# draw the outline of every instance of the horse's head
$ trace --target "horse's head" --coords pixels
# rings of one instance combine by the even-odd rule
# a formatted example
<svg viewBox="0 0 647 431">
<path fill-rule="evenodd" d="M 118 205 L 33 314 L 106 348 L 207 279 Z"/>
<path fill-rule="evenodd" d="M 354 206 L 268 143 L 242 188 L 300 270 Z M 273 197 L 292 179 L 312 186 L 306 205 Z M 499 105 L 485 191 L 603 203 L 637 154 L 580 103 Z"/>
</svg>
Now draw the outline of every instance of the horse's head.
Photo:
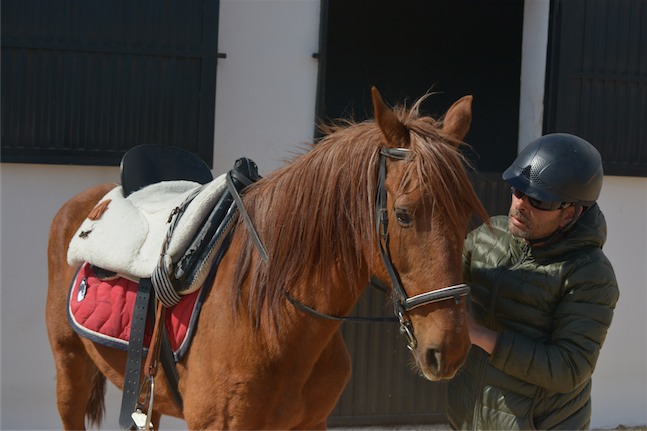
<svg viewBox="0 0 647 431">
<path fill-rule="evenodd" d="M 321 315 L 344 316 L 351 312 L 371 275 L 394 286 L 394 304 L 401 317 L 403 330 L 409 335 L 409 345 L 422 373 L 432 380 L 452 377 L 465 359 L 470 343 L 467 327 L 465 303 L 466 286 L 462 286 L 462 247 L 471 214 L 476 213 L 486 220 L 487 215 L 474 191 L 464 168 L 464 159 L 457 148 L 468 130 L 471 119 L 471 97 L 465 97 L 450 107 L 442 122 L 418 114 L 422 98 L 410 109 L 391 110 L 385 106 L 377 90 L 373 90 L 375 121 L 347 122 L 323 127 L 325 135 L 312 149 L 250 187 L 245 196 L 245 206 L 267 250 L 267 264 L 258 259 L 253 265 L 254 242 L 242 236 L 247 251 L 241 253 L 233 284 L 239 298 L 245 296 L 240 286 L 249 283 L 248 308 L 255 317 L 257 327 L 287 331 L 291 326 L 279 324 L 283 308 L 308 318 L 308 324 L 334 326 L 334 320 L 313 320 L 312 313 L 290 307 L 298 302 Z M 262 325 L 263 317 L 275 325 Z M 435 301 L 437 294 L 447 299 Z"/>
<path fill-rule="evenodd" d="M 456 149 L 469 129 L 471 118 L 471 96 L 463 97 L 448 110 L 442 123 L 417 115 L 419 102 L 409 111 L 395 112 L 385 106 L 377 90 L 373 87 L 373 99 L 376 123 L 383 135 L 382 158 L 378 183 L 377 212 L 380 249 L 372 266 L 375 274 L 384 281 L 389 281 L 394 287 L 394 303 L 401 320 L 402 330 L 409 339 L 409 347 L 422 374 L 430 380 L 452 378 L 464 361 L 470 346 L 470 341 L 467 327 L 465 297 L 467 287 L 461 284 L 463 279 L 461 253 L 470 217 L 473 212 L 486 219 L 486 214 L 469 181 L 463 165 L 464 160 Z"/>
</svg>

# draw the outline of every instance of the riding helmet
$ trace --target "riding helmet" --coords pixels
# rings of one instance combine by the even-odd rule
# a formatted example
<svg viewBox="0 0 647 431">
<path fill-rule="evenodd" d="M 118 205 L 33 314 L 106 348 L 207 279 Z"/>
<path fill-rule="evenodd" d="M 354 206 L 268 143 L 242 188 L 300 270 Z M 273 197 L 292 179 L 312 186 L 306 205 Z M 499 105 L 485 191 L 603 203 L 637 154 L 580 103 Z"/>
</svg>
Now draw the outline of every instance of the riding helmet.
<svg viewBox="0 0 647 431">
<path fill-rule="evenodd" d="M 570 134 L 562 133 L 555 133 L 543 136 L 532 142 L 524 148 L 509 168 L 503 172 L 502 178 L 511 186 L 531 197 L 541 201 L 577 203 L 583 206 L 590 206 L 598 199 L 603 180 L 603 171 L 601 157 L 596 148 L 584 139 Z"/>
</svg>

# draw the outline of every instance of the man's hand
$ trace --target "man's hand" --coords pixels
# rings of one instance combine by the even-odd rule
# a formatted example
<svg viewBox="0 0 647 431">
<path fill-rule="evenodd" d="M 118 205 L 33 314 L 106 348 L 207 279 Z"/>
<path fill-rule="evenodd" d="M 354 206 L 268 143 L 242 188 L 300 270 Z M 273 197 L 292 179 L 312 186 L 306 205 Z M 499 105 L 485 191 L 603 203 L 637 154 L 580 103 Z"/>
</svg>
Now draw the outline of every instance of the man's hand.
<svg viewBox="0 0 647 431">
<path fill-rule="evenodd" d="M 468 316 L 468 327 L 471 343 L 481 348 L 489 354 L 492 354 L 496 345 L 498 337 L 498 333 L 482 326 L 476 323 L 471 316 Z"/>
</svg>

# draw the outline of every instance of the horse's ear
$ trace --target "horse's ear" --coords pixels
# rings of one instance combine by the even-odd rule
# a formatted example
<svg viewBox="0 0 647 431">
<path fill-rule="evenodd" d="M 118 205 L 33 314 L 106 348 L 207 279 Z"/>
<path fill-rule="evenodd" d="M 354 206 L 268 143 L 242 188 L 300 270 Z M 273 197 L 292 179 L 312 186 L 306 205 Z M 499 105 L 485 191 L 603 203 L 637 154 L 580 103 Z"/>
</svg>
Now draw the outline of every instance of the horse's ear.
<svg viewBox="0 0 647 431">
<path fill-rule="evenodd" d="M 445 115 L 443 123 L 442 131 L 447 134 L 455 138 L 459 141 L 463 140 L 470 128 L 472 116 L 472 111 L 471 109 L 473 97 L 469 95 L 463 97 L 454 103 L 448 110 Z"/>
<path fill-rule="evenodd" d="M 386 139 L 387 143 L 390 147 L 408 147 L 410 138 L 408 129 L 403 125 L 392 110 L 385 105 L 379 92 L 376 87 L 372 86 L 371 90 L 374 109 L 374 115 L 376 123 L 381 130 Z"/>
</svg>

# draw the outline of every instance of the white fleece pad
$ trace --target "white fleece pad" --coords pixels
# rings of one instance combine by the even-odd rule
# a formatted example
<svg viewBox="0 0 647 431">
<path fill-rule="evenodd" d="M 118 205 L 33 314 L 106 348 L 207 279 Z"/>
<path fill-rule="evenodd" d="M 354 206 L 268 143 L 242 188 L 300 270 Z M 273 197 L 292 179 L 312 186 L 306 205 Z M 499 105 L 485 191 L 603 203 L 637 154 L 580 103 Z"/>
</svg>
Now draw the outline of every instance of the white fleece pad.
<svg viewBox="0 0 647 431">
<path fill-rule="evenodd" d="M 84 262 L 115 272 L 123 276 L 133 279 L 150 277 L 159 261 L 162 248 L 169 226 L 169 217 L 174 209 L 180 206 L 190 194 L 198 188 L 200 184 L 188 181 L 166 181 L 147 186 L 124 198 L 122 186 L 118 186 L 101 199 L 100 203 L 110 200 L 107 209 L 98 220 L 85 219 L 73 238 L 68 249 L 67 261 L 70 265 L 77 266 Z M 174 263 L 179 259 L 200 227 L 200 223 L 209 213 L 226 187 L 225 173 L 206 185 L 192 201 L 177 224 L 167 251 Z"/>
</svg>

